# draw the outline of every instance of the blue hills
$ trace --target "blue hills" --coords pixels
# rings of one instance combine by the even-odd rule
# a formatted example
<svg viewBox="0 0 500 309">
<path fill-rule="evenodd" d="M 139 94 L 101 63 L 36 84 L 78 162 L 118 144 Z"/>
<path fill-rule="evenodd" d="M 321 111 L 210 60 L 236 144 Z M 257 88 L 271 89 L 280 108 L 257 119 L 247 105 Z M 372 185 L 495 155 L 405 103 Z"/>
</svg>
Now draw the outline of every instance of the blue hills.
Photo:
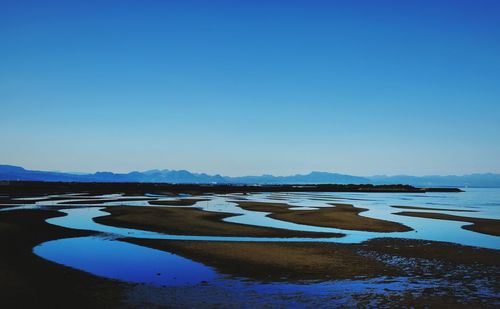
<svg viewBox="0 0 500 309">
<path fill-rule="evenodd" d="M 458 176 L 453 175 L 447 176 L 434 175 L 430 176 L 410 176 L 406 175 L 390 176 L 383 175 L 364 177 L 335 173 L 314 171 L 308 174 L 299 174 L 287 176 L 279 176 L 269 175 L 233 177 L 218 175 L 210 175 L 203 173 L 193 173 L 186 170 L 152 170 L 141 172 L 136 171 L 127 173 L 98 172 L 91 174 L 45 171 L 28 170 L 18 166 L 6 165 L 0 165 L 0 181 L 37 181 L 60 182 L 134 182 L 199 184 L 206 183 L 229 184 L 354 184 L 407 184 L 419 187 L 500 187 L 500 174 L 487 173 L 481 174 L 473 174 Z"/>
</svg>

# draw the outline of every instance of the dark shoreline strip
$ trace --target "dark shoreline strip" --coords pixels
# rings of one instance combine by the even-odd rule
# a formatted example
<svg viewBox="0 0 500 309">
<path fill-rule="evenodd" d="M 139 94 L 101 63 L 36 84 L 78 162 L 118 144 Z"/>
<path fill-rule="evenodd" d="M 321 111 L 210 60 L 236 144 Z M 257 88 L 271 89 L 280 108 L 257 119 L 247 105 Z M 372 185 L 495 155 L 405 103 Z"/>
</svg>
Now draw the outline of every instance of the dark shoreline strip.
<svg viewBox="0 0 500 309">
<path fill-rule="evenodd" d="M 83 193 L 101 194 L 112 193 L 123 193 L 129 195 L 152 193 L 188 193 L 193 194 L 216 193 L 241 193 L 264 192 L 355 192 L 414 193 L 437 192 L 462 192 L 457 188 L 418 188 L 408 185 L 397 184 L 389 185 L 373 185 L 369 184 L 353 185 L 330 184 L 262 185 L 240 185 L 218 184 L 179 184 L 157 183 L 93 183 L 61 182 L 41 182 L 19 181 L 0 181 L 0 195 L 8 195 L 13 197 L 22 196 L 31 196 L 41 194 L 72 193 L 78 192 Z"/>
</svg>

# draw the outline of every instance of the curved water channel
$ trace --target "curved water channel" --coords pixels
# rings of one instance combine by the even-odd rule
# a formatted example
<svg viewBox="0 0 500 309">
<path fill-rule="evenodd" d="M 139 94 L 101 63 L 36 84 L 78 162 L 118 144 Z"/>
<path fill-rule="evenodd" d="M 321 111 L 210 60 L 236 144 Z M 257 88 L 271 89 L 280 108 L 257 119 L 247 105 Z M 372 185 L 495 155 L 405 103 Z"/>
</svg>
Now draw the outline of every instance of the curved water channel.
<svg viewBox="0 0 500 309">
<path fill-rule="evenodd" d="M 368 208 L 367 212 L 361 212 L 361 216 L 398 222 L 411 227 L 414 231 L 385 233 L 349 230 L 312 226 L 283 221 L 267 217 L 269 213 L 245 210 L 237 206 L 234 201 L 243 197 L 232 195 L 213 195 L 196 197 L 210 200 L 200 201 L 189 207 L 198 208 L 205 211 L 230 213 L 235 215 L 222 220 L 227 222 L 300 231 L 338 233 L 344 233 L 345 237 L 321 238 L 232 237 L 215 236 L 172 235 L 161 233 L 103 225 L 94 222 L 93 218 L 108 215 L 103 209 L 109 206 L 125 205 L 136 206 L 149 206 L 148 201 L 141 200 L 135 201 L 114 201 L 88 207 L 81 205 L 59 210 L 67 216 L 48 219 L 47 223 L 69 228 L 93 231 L 123 237 L 175 240 L 222 241 L 243 241 L 320 242 L 359 243 L 370 239 L 382 237 L 415 239 L 450 242 L 466 245 L 495 249 L 500 249 L 500 237 L 483 234 L 460 228 L 471 223 L 401 216 L 393 214 L 402 210 L 390 206 L 397 205 L 447 208 L 451 211 L 419 210 L 411 210 L 418 211 L 457 214 L 453 209 L 469 210 L 474 212 L 458 213 L 460 216 L 500 219 L 500 203 L 495 206 L 495 199 L 499 193 L 496 189 L 459 193 L 437 193 L 415 194 L 377 193 L 287 193 L 276 194 L 262 193 L 247 195 L 243 198 L 252 201 L 288 203 L 294 209 L 306 209 L 322 207 L 332 207 L 331 203 L 352 203 L 357 207 Z M 33 207 L 61 206 L 73 200 L 58 200 L 60 201 L 38 202 Z M 120 195 L 108 195 L 98 197 L 104 199 L 120 198 Z M 157 199 L 165 201 L 178 199 L 172 197 Z M 491 198 L 485 197 L 485 192 L 491 194 Z M 185 206 L 159 206 L 163 207 L 187 207 Z M 458 204 L 456 197 L 460 197 Z"/>
<path fill-rule="evenodd" d="M 301 231 L 343 233 L 345 237 L 335 238 L 296 238 L 207 236 L 175 235 L 103 225 L 92 221 L 96 217 L 108 215 L 103 209 L 109 206 L 124 205 L 148 207 L 149 203 L 144 198 L 167 201 L 179 198 L 150 194 L 136 198 L 126 197 L 127 201 L 112 201 L 99 204 L 87 204 L 69 205 L 63 203 L 77 200 L 111 200 L 123 197 L 119 194 L 96 196 L 73 195 L 55 196 L 46 196 L 42 199 L 38 198 L 23 198 L 27 201 L 38 200 L 35 204 L 21 205 L 1 210 L 40 208 L 55 208 L 67 215 L 46 220 L 50 224 L 70 228 L 98 232 L 99 236 L 73 238 L 56 240 L 43 243 L 34 248 L 34 253 L 49 260 L 104 277 L 133 282 L 140 282 L 161 285 L 190 285 L 205 281 L 211 281 L 221 277 L 212 268 L 168 252 L 148 248 L 121 241 L 120 238 L 138 238 L 171 240 L 273 242 L 318 242 L 359 243 L 373 238 L 386 237 L 416 239 L 450 242 L 465 245 L 496 249 L 500 249 L 500 237 L 482 234 L 460 228 L 471 223 L 409 217 L 393 214 L 403 210 L 390 207 L 396 205 L 443 208 L 451 211 L 415 210 L 411 211 L 437 212 L 481 218 L 500 219 L 500 189 L 472 189 L 462 193 L 430 193 L 422 194 L 400 193 L 262 193 L 244 195 L 236 194 L 202 196 L 207 201 L 200 201 L 190 207 L 198 208 L 205 211 L 230 213 L 235 215 L 224 219 L 224 221 L 243 224 Z M 349 203 L 369 210 L 360 214 L 367 217 L 398 222 L 413 228 L 413 231 L 406 232 L 384 233 L 357 231 L 312 226 L 292 223 L 271 218 L 264 212 L 247 211 L 237 206 L 236 200 L 246 200 L 289 204 L 294 209 L 312 209 L 322 207 L 332 207 L 331 203 Z M 474 212 L 455 213 L 453 209 L 469 210 Z"/>
</svg>

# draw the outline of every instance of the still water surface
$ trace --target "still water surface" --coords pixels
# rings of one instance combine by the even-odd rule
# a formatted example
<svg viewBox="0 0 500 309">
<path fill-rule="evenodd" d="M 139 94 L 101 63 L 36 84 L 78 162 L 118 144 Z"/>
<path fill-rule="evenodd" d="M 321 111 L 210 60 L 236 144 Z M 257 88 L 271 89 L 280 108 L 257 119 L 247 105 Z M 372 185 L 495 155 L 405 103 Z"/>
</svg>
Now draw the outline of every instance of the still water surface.
<svg viewBox="0 0 500 309">
<path fill-rule="evenodd" d="M 260 193 L 245 195 L 236 194 L 204 196 L 210 200 L 197 202 L 193 207 L 208 211 L 227 212 L 235 215 L 224 219 L 229 222 L 294 230 L 342 233 L 346 236 L 339 238 L 274 238 L 171 235 L 147 231 L 114 227 L 95 223 L 93 218 L 109 214 L 101 210 L 107 206 L 122 205 L 141 206 L 148 207 L 148 201 L 107 202 L 102 204 L 81 204 L 77 207 L 60 203 L 74 200 L 74 196 L 67 195 L 67 200 L 50 201 L 44 200 L 10 208 L 47 208 L 56 207 L 67 216 L 48 219 L 48 223 L 69 228 L 94 231 L 99 233 L 97 237 L 85 237 L 55 240 L 43 243 L 34 248 L 34 253 L 46 259 L 100 276 L 119 280 L 159 285 L 194 285 L 204 281 L 220 280 L 220 276 L 210 267 L 170 253 L 127 243 L 119 240 L 123 237 L 177 240 L 220 241 L 247 241 L 258 242 L 275 241 L 294 242 L 298 241 L 317 242 L 357 243 L 374 238 L 388 237 L 443 241 L 465 245 L 496 249 L 500 249 L 500 237 L 482 234 L 460 228 L 471 223 L 407 217 L 394 214 L 404 210 L 391 207 L 392 205 L 442 208 L 450 211 L 417 210 L 413 211 L 438 212 L 470 217 L 500 219 L 500 189 L 468 189 L 462 193 L 428 193 L 422 194 L 406 193 Z M 298 224 L 278 220 L 267 217 L 267 213 L 243 210 L 234 202 L 241 199 L 259 201 L 287 203 L 295 209 L 307 209 L 323 207 L 332 207 L 331 203 L 346 203 L 369 209 L 362 216 L 399 222 L 415 229 L 409 232 L 379 233 L 327 228 Z M 168 200 L 177 198 L 147 194 L 151 199 Z M 121 198 L 119 193 L 97 197 L 101 199 Z M 470 212 L 453 212 L 457 209 L 472 211 Z M 371 283 L 364 280 L 362 286 Z M 381 289 L 385 285 L 377 284 Z"/>
</svg>

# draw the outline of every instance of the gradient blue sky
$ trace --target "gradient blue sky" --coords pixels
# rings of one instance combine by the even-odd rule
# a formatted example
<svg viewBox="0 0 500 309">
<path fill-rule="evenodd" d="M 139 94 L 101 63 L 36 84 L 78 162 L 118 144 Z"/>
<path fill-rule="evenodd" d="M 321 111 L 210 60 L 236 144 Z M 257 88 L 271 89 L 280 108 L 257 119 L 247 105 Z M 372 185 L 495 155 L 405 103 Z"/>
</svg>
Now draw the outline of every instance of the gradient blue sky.
<svg viewBox="0 0 500 309">
<path fill-rule="evenodd" d="M 361 175 L 382 174 L 461 174 L 475 172 L 500 172 L 500 1 L 135 1 L 2 1 L 0 6 L 0 163 L 19 165 L 33 169 L 83 171 L 109 170 L 118 172 L 158 168 L 181 169 L 230 175 L 271 173 L 280 175 L 321 170 Z"/>
</svg>

